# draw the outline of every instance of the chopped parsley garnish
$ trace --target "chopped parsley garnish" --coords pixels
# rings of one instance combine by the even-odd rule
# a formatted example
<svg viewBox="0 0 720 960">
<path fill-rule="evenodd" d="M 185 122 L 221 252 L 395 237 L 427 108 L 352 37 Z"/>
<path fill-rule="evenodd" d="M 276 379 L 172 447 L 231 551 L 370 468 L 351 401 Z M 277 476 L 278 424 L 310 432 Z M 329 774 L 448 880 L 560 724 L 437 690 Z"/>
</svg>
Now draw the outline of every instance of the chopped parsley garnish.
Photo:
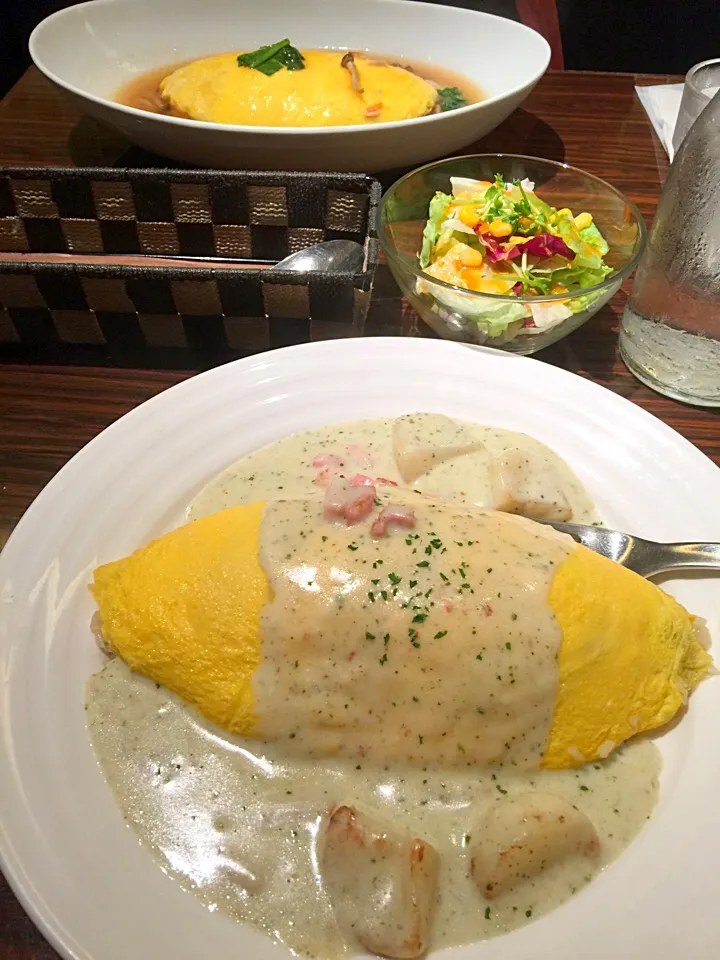
<svg viewBox="0 0 720 960">
<path fill-rule="evenodd" d="M 413 618 L 412 623 L 420 623 L 424 622 L 427 618 L 428 614 L 424 613 L 417 613 Z"/>
<path fill-rule="evenodd" d="M 449 581 L 449 579 L 444 573 L 440 572 L 439 575 L 442 580 L 446 583 L 450 582 Z"/>
<path fill-rule="evenodd" d="M 383 642 L 386 647 L 389 643 L 390 637 L 389 633 L 386 633 L 383 638 Z"/>
<path fill-rule="evenodd" d="M 349 544 L 347 548 L 351 551 L 355 551 L 359 549 L 359 548 L 356 544 L 352 543 L 350 544 Z"/>
<path fill-rule="evenodd" d="M 583 791 L 587 791 L 590 789 L 585 785 L 580 785 L 580 790 Z"/>
<path fill-rule="evenodd" d="M 372 579 L 371 582 L 374 585 L 378 585 L 380 581 L 379 578 L 374 578 L 376 579 Z"/>
<path fill-rule="evenodd" d="M 290 44 L 290 40 L 286 38 L 274 44 L 263 46 L 252 52 L 241 54 L 237 57 L 238 66 L 253 68 L 269 77 L 284 68 L 290 72 L 305 69 L 303 54 Z"/>
<path fill-rule="evenodd" d="M 478 654 L 477 656 L 476 654 L 476 660 L 481 661 L 483 660 L 483 656 L 482 654 Z"/>
<path fill-rule="evenodd" d="M 439 632 L 435 634 L 434 639 L 440 639 L 447 635 L 448 630 L 443 630 L 445 631 L 439 631 Z"/>
<path fill-rule="evenodd" d="M 387 662 L 388 658 L 387 653 L 384 653 L 382 657 L 379 660 L 380 665 L 384 665 Z"/>
<path fill-rule="evenodd" d="M 429 566 L 429 562 L 427 561 L 421 561 L 417 563 L 417 567 L 427 567 Z"/>
<path fill-rule="evenodd" d="M 322 542 L 326 542 L 328 539 L 328 537 L 324 535 L 321 538 Z"/>
<path fill-rule="evenodd" d="M 375 594 L 371 591 L 369 592 L 368 593 L 368 597 L 371 603 L 375 603 Z"/>
<path fill-rule="evenodd" d="M 398 576 L 393 572 L 392 572 L 387 576 L 391 584 L 396 585 L 400 583 L 402 578 Z"/>
<path fill-rule="evenodd" d="M 417 581 L 415 580 L 411 580 L 410 579 L 409 584 L 410 589 L 412 589 L 417 586 Z"/>
<path fill-rule="evenodd" d="M 500 784 L 496 784 L 496 788 L 500 793 L 504 795 L 507 794 L 507 790 L 504 789 Z"/>
<path fill-rule="evenodd" d="M 528 918 L 532 917 L 532 909 L 528 909 L 527 911 L 526 909 L 525 916 Z"/>
<path fill-rule="evenodd" d="M 516 621 L 518 618 L 518 617 L 517 613 L 512 613 L 511 615 L 511 619 L 512 621 Z"/>
<path fill-rule="evenodd" d="M 380 594 L 383 600 L 387 602 L 388 596 L 388 594 L 386 590 L 382 590 Z"/>
<path fill-rule="evenodd" d="M 509 641 L 505 643 L 505 646 L 507 650 L 511 650 L 511 641 L 510 643 Z"/>
<path fill-rule="evenodd" d="M 365 637 L 365 638 L 369 640 L 373 640 L 376 638 L 375 635 L 369 632 L 366 632 Z"/>
<path fill-rule="evenodd" d="M 491 917 L 491 908 L 487 905 L 484 915 L 486 920 L 489 920 Z"/>
<path fill-rule="evenodd" d="M 418 735 L 418 741 L 421 746 L 423 743 L 423 737 L 422 735 Z"/>
</svg>

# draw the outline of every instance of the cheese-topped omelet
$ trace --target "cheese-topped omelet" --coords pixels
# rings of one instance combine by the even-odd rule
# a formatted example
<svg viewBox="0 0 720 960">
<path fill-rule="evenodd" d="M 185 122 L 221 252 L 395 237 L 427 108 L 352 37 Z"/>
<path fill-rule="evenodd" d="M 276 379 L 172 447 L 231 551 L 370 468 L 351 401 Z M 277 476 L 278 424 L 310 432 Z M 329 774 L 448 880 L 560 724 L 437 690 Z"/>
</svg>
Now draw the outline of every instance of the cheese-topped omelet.
<svg viewBox="0 0 720 960">
<path fill-rule="evenodd" d="M 132 668 L 172 690 L 210 720 L 234 734 L 281 742 L 308 756 L 360 757 L 369 762 L 462 767 L 500 762 L 526 769 L 576 767 L 607 755 L 632 736 L 670 722 L 711 667 L 711 657 L 697 639 L 691 614 L 657 586 L 542 524 L 524 518 L 391 489 L 358 486 L 337 494 L 258 503 L 227 509 L 182 526 L 127 557 L 96 569 L 92 591 L 99 606 L 104 642 Z"/>
<path fill-rule="evenodd" d="M 281 69 L 270 75 L 251 67 L 239 65 L 237 53 L 222 54 L 195 61 L 177 69 L 161 82 L 161 93 L 166 102 L 192 119 L 226 124 L 301 127 L 348 125 L 395 121 L 420 117 L 432 112 L 439 99 L 435 87 L 414 73 L 401 67 L 372 61 L 356 53 L 353 61 L 357 79 L 354 84 L 351 72 L 342 65 L 344 54 L 340 51 L 303 50 L 304 68 L 295 70 Z"/>
</svg>

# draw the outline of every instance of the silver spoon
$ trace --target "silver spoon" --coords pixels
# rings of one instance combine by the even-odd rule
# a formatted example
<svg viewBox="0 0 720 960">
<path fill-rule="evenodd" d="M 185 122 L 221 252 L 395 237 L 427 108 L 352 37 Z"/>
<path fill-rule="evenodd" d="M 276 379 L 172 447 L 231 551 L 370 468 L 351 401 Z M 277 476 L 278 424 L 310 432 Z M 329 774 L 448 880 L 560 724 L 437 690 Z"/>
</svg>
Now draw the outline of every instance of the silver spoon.
<svg viewBox="0 0 720 960">
<path fill-rule="evenodd" d="M 180 254 L 154 253 L 133 253 L 122 256 L 125 261 L 176 261 L 182 265 L 186 263 L 212 266 L 216 264 L 251 267 L 256 266 L 274 270 L 301 272 L 317 271 L 327 273 L 359 273 L 363 269 L 365 257 L 363 246 L 356 241 L 346 240 L 331 240 L 317 243 L 294 253 L 274 264 L 264 260 L 215 256 L 195 256 Z M 27 261 L 64 262 L 80 261 L 93 263 L 117 258 L 118 254 L 99 254 L 75 256 L 71 254 L 17 254 L 11 253 L 3 257 L 9 260 Z"/>
<path fill-rule="evenodd" d="M 334 273 L 345 272 L 356 273 L 361 271 L 364 263 L 364 248 L 355 241 L 339 239 L 316 243 L 285 258 L 271 268 L 277 270 L 287 270 L 299 272 L 316 271 Z"/>
<path fill-rule="evenodd" d="M 664 572 L 685 568 L 720 568 L 720 543 L 661 543 L 647 540 L 614 530 L 588 525 L 548 521 L 544 521 L 557 530 L 568 534 L 584 546 L 627 567 L 642 576 L 648 578 Z"/>
</svg>

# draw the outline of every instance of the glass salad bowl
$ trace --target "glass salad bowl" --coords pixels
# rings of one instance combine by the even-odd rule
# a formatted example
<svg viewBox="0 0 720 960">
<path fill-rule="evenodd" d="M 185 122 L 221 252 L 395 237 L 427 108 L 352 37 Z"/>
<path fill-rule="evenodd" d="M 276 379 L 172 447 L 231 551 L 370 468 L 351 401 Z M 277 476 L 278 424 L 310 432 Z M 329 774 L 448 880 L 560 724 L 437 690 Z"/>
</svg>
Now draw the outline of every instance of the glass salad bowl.
<svg viewBox="0 0 720 960">
<path fill-rule="evenodd" d="M 566 164 L 516 155 L 486 154 L 447 159 L 421 167 L 396 182 L 384 195 L 380 210 L 380 239 L 391 271 L 414 310 L 443 338 L 489 346 L 529 355 L 555 342 L 581 326 L 608 302 L 638 262 L 646 242 L 646 226 L 636 206 L 621 192 L 600 179 Z"/>
</svg>

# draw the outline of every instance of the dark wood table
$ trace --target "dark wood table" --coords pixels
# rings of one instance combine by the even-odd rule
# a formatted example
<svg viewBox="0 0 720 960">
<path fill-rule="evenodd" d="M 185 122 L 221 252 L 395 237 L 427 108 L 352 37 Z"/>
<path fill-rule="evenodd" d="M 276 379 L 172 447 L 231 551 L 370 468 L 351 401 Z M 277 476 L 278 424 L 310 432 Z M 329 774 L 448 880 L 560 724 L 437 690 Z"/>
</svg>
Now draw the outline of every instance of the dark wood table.
<svg viewBox="0 0 720 960">
<path fill-rule="evenodd" d="M 96 434 L 141 402 L 191 375 L 193 371 L 171 371 L 0 364 L 0 547 L 25 510 L 57 470 Z M 649 222 L 652 218 L 669 162 L 635 94 L 635 83 L 666 82 L 677 78 L 568 72 L 547 74 L 520 110 L 469 152 L 513 152 L 567 161 L 612 182 L 636 202 Z M 51 165 L 138 165 L 156 161 L 131 148 L 117 136 L 81 115 L 32 68 L 0 104 L 0 163 Z M 617 324 L 626 293 L 622 292 L 587 325 L 537 357 L 591 379 L 642 406 L 680 432 L 720 465 L 720 422 L 715 412 L 688 407 L 654 394 L 631 376 L 617 355 Z M 0 960 L 40 960 L 57 956 L 34 927 L 0 876 Z M 387 271 L 380 270 L 367 326 L 369 335 L 431 336 L 407 305 L 399 305 L 400 295 Z"/>
</svg>

